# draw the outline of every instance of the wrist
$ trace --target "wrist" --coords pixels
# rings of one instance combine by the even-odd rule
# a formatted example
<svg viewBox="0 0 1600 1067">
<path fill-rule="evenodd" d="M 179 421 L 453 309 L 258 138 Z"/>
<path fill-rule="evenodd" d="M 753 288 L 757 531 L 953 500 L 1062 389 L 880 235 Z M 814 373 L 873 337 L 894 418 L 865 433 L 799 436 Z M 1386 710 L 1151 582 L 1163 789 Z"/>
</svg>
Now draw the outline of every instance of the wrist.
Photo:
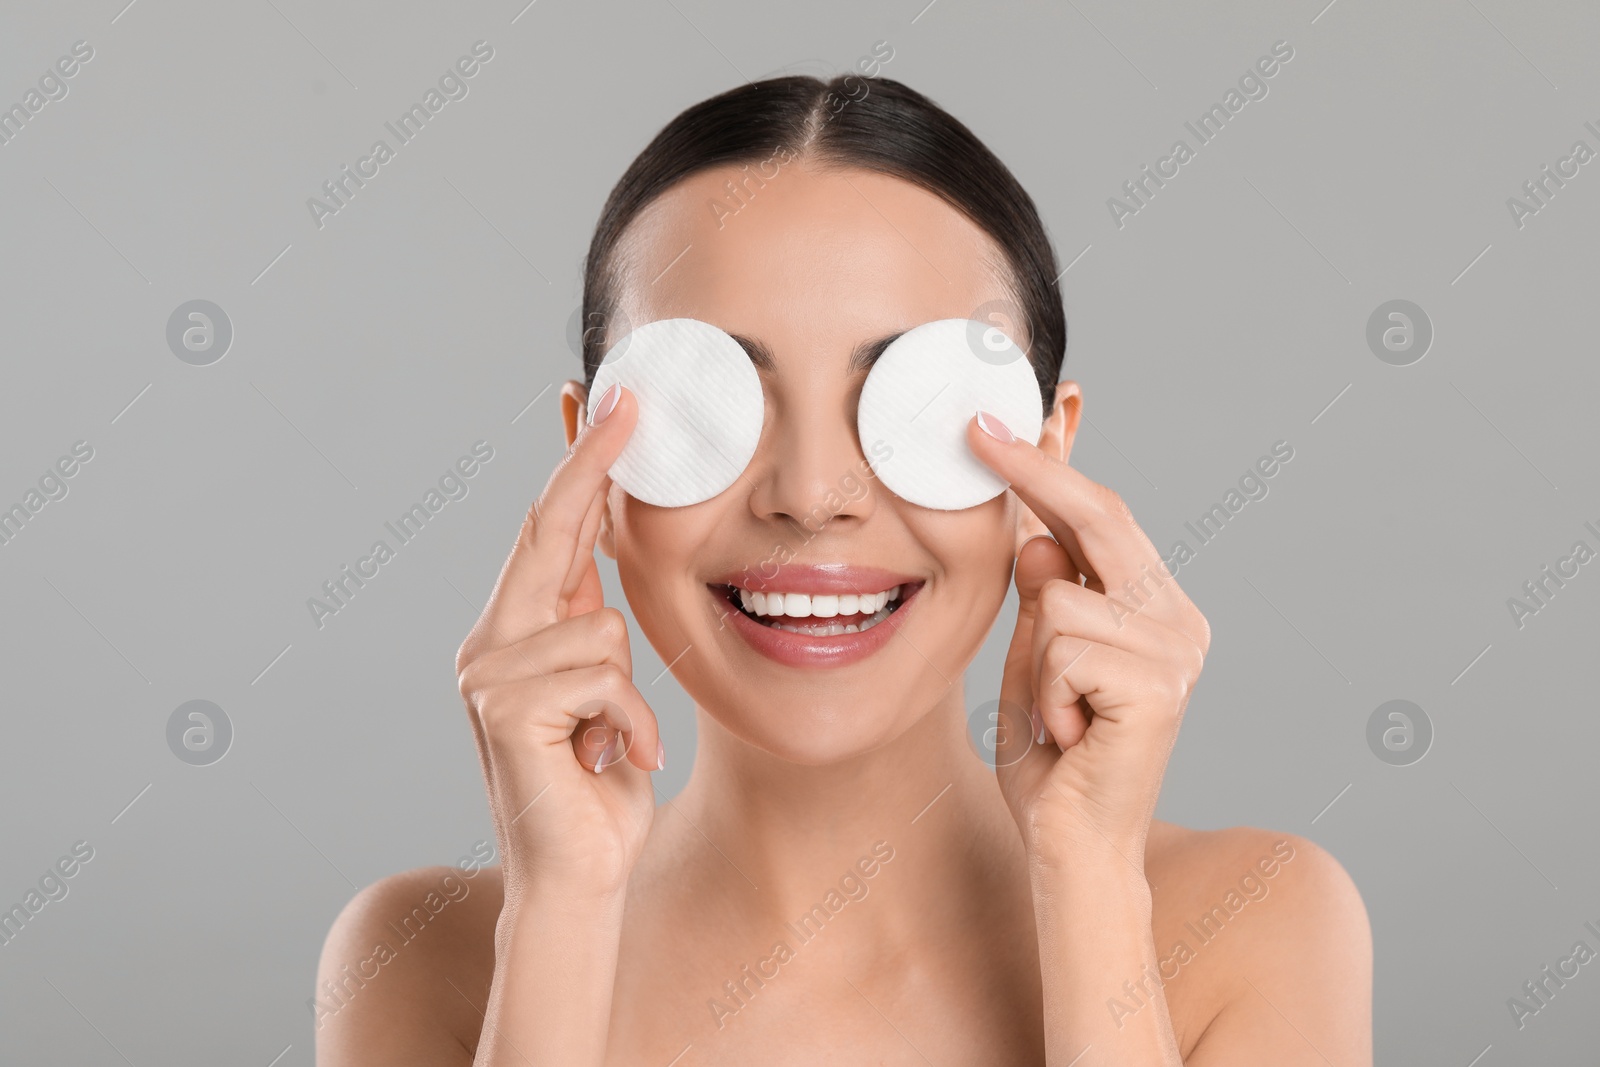
<svg viewBox="0 0 1600 1067">
<path fill-rule="evenodd" d="M 1149 912 L 1151 905 L 1151 888 L 1144 870 L 1143 854 L 1130 855 L 1108 848 L 1096 850 L 1075 850 L 1055 848 L 1029 851 L 1029 876 L 1036 904 L 1051 902 L 1074 909 L 1130 906 L 1133 910 Z"/>
<path fill-rule="evenodd" d="M 620 932 L 626 897 L 626 886 L 609 883 L 559 882 L 542 879 L 513 882 L 508 880 L 496 929 L 498 942 L 508 942 L 513 936 L 522 941 L 528 931 L 549 930 L 554 923 L 564 930 L 588 929 L 601 936 L 607 931 Z"/>
<path fill-rule="evenodd" d="M 1037 813 L 1022 826 L 1024 850 L 1032 867 L 1048 871 L 1105 868 L 1112 871 L 1118 869 L 1144 876 L 1146 834 L 1141 833 L 1110 835 L 1075 818 L 1050 818 Z"/>
</svg>

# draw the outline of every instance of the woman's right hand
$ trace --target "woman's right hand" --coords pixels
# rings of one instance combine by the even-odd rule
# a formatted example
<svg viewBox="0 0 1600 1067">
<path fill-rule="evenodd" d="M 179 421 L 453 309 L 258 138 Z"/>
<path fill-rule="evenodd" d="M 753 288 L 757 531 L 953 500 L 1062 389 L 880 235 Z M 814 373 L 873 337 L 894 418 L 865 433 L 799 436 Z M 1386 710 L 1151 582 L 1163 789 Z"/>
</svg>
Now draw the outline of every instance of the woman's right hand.
<svg viewBox="0 0 1600 1067">
<path fill-rule="evenodd" d="M 611 479 L 607 473 L 633 430 L 637 415 L 635 399 L 618 385 L 594 405 L 599 420 L 588 426 L 579 414 L 580 433 L 529 512 L 487 605 L 457 654 L 458 680 L 478 746 L 503 864 L 507 905 L 536 888 L 610 894 L 622 892 L 651 824 L 654 806 L 650 772 L 663 764 L 656 717 L 633 683 L 627 625 L 620 610 L 605 606 L 593 552 Z"/>
</svg>

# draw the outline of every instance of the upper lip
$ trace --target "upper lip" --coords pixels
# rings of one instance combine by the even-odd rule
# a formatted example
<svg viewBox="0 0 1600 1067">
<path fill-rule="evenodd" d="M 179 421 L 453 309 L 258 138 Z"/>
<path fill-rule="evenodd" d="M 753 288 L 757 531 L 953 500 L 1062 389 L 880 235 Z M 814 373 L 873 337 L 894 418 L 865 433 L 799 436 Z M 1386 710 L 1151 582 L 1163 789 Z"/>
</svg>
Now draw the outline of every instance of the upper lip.
<svg viewBox="0 0 1600 1067">
<path fill-rule="evenodd" d="M 731 585 L 752 591 L 777 591 L 818 595 L 882 592 L 898 585 L 920 584 L 921 578 L 882 568 L 840 563 L 806 564 L 789 563 L 779 565 L 767 564 L 744 567 L 713 579 L 712 584 Z"/>
</svg>

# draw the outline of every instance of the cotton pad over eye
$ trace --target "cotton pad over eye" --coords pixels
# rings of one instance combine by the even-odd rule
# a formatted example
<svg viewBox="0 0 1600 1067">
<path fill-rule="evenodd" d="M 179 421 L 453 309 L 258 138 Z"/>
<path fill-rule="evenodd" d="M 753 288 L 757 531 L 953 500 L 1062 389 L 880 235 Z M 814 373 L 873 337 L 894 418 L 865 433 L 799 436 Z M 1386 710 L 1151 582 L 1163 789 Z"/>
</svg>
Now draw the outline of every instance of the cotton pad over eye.
<svg viewBox="0 0 1600 1067">
<path fill-rule="evenodd" d="M 744 472 L 759 443 L 764 415 L 764 400 L 760 378 L 743 347 L 724 331 L 697 319 L 679 318 L 654 321 L 632 331 L 610 348 L 596 372 L 589 396 L 598 398 L 616 381 L 634 393 L 639 411 L 635 430 L 609 472 L 614 481 L 632 496 L 656 506 L 685 506 L 709 500 L 727 489 Z"/>
<path fill-rule="evenodd" d="M 1002 330 L 977 320 L 947 319 L 925 323 L 906 332 L 888 346 L 867 375 L 859 402 L 857 422 L 861 446 L 868 456 L 886 455 L 872 464 L 876 475 L 888 489 L 909 502 L 929 509 L 956 510 L 977 506 L 1004 491 L 1009 485 L 975 457 L 966 443 L 966 425 L 980 409 L 996 415 L 1020 439 L 1037 444 L 1042 427 L 1041 395 L 1032 366 L 1021 349 Z"/>
</svg>

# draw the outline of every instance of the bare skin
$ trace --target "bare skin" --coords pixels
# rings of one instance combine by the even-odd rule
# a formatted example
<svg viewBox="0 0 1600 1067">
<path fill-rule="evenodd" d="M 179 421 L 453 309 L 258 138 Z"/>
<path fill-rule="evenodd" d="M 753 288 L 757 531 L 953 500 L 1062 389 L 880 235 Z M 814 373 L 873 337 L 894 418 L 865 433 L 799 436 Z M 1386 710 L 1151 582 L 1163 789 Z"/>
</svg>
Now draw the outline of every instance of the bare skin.
<svg viewBox="0 0 1600 1067">
<path fill-rule="evenodd" d="M 969 447 L 1014 487 L 979 508 L 937 513 L 906 504 L 873 481 L 804 543 L 793 525 L 864 461 L 853 414 L 864 373 L 846 368 L 856 345 L 1007 298 L 996 247 L 983 231 L 936 197 L 896 178 L 792 161 L 737 215 L 719 220 L 707 207 L 730 174 L 696 174 L 661 196 L 629 229 L 628 322 L 688 315 L 765 347 L 766 428 L 745 477 L 711 502 L 666 510 L 632 500 L 604 476 L 638 416 L 625 389 L 592 426 L 580 382 L 562 392 L 568 452 L 526 522 L 488 606 L 457 657 L 504 863 L 466 880 L 447 867 L 404 873 L 362 890 L 329 933 L 318 978 L 345 988 L 317 1028 L 319 1064 L 793 1064 L 1370 1065 L 1371 941 L 1361 897 L 1337 861 L 1305 838 L 1251 828 L 1201 833 L 1151 819 L 1168 755 L 1210 641 L 1209 628 L 1115 495 L 1067 465 L 1084 400 L 1077 382 L 1061 382 L 1039 447 L 969 426 Z M 900 636 L 860 664 L 804 671 L 763 658 L 728 629 L 705 585 L 715 575 L 769 558 L 780 543 L 800 562 L 845 561 L 916 573 L 926 582 Z M 617 610 L 601 602 L 594 552 L 613 557 L 641 631 L 695 702 L 699 737 L 689 786 L 669 802 L 650 787 L 659 734 Z M 1046 742 L 1030 744 L 1026 718 L 1002 745 L 998 775 L 975 756 L 966 739 L 968 709 L 997 696 L 1018 709 L 1038 705 Z M 960 677 L 996 618 L 1010 580 L 1021 598 L 1000 693 L 965 693 Z M 376 970 L 356 966 L 449 876 L 467 888 Z M 627 745 L 591 770 L 620 732 Z"/>
</svg>

